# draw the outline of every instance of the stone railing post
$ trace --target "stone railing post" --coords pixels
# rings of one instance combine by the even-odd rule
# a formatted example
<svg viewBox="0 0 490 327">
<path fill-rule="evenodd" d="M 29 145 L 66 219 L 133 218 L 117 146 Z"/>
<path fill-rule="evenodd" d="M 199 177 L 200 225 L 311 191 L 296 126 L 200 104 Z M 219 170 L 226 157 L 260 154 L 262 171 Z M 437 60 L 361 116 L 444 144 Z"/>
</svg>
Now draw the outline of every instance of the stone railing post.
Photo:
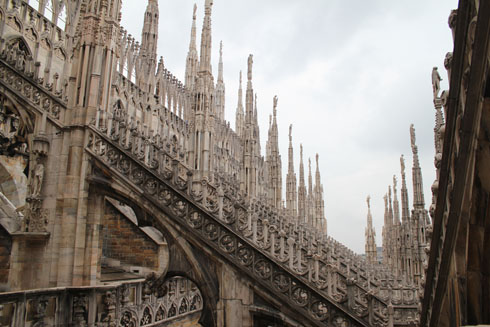
<svg viewBox="0 0 490 327">
<path fill-rule="evenodd" d="M 295 240 L 291 236 L 287 238 L 287 243 L 289 247 L 289 252 L 288 250 L 289 258 L 289 268 L 292 270 L 294 270 L 294 246 Z"/>
<path fill-rule="evenodd" d="M 38 62 L 38 61 L 34 63 L 34 79 L 37 83 L 39 81 L 39 77 L 41 62 Z"/>
<path fill-rule="evenodd" d="M 370 325 L 374 325 L 374 295 L 372 291 L 368 291 L 367 295 L 366 293 L 366 297 L 368 304 L 368 317 L 369 323 Z"/>
<path fill-rule="evenodd" d="M 203 177 L 201 181 L 202 201 L 203 206 L 207 208 L 208 204 L 207 202 L 208 200 L 208 185 L 207 187 L 208 182 L 206 177 Z"/>
<path fill-rule="evenodd" d="M 178 164 L 179 166 L 179 162 L 177 159 L 173 159 L 172 162 L 172 183 L 175 185 L 177 185 L 178 180 L 179 176 L 179 169 Z"/>
<path fill-rule="evenodd" d="M 107 136 L 111 137 L 113 124 L 113 114 L 110 112 L 108 112 L 107 115 L 107 133 L 106 131 Z"/>
<path fill-rule="evenodd" d="M 320 280 L 320 266 L 321 254 L 317 253 L 313 255 L 314 265 L 314 277 L 313 275 L 314 281 L 318 283 Z M 328 275 L 330 273 L 327 273 L 327 277 Z"/>
<path fill-rule="evenodd" d="M 286 236 L 286 231 L 283 229 L 282 228 L 279 232 L 280 242 L 280 259 L 283 260 L 285 256 Z"/>
<path fill-rule="evenodd" d="M 355 289 L 354 291 L 355 285 L 355 279 L 353 278 L 348 278 L 346 281 L 347 290 L 347 294 L 348 306 L 350 309 L 354 309 L 355 305 Z"/>
<path fill-rule="evenodd" d="M 263 227 L 263 242 L 264 248 L 265 248 L 268 242 L 269 236 L 269 228 L 270 224 L 268 219 L 267 218 L 262 221 Z"/>
<path fill-rule="evenodd" d="M 59 74 L 57 73 L 56 72 L 53 76 L 53 93 L 57 94 L 58 92 L 58 86 Z M 23 68 L 26 69 L 26 66 Z"/>
<path fill-rule="evenodd" d="M 193 172 L 190 170 L 188 170 L 186 174 L 187 174 L 187 193 L 190 197 L 192 195 L 193 177 Z"/>
<path fill-rule="evenodd" d="M 270 236 L 271 240 L 270 251 L 271 256 L 275 257 L 275 239 L 276 235 L 275 228 L 277 228 L 273 225 L 272 225 L 269 227 L 270 231 Z"/>
<path fill-rule="evenodd" d="M 257 238 L 258 220 L 258 216 L 255 212 L 252 216 L 252 239 L 253 243 L 257 244 Z"/>
<path fill-rule="evenodd" d="M 221 221 L 223 221 L 223 207 L 224 195 L 224 191 L 221 185 L 222 184 L 220 184 L 217 189 L 218 203 L 218 216 Z"/>
<path fill-rule="evenodd" d="M 388 327 L 394 327 L 394 308 L 391 302 L 391 300 L 388 306 Z"/>
</svg>

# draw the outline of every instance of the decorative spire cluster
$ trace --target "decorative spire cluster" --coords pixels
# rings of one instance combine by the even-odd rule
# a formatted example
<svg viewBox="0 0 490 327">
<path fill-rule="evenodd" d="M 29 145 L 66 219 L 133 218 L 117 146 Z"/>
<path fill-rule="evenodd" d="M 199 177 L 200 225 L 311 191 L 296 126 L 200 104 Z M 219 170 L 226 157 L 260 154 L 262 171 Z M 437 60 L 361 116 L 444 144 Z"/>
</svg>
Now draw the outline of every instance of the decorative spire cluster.
<svg viewBox="0 0 490 327">
<path fill-rule="evenodd" d="M 162 58 L 156 64 L 156 58 L 158 31 L 158 9 L 157 0 L 149 0 L 143 29 L 141 48 L 128 36 L 128 50 L 127 55 L 129 79 L 133 70 L 132 61 L 132 51 L 139 54 L 141 58 L 134 66 L 139 84 L 145 91 L 154 92 L 158 95 L 152 106 L 162 105 L 185 120 L 186 130 L 175 131 L 173 126 L 161 125 L 156 115 L 141 114 L 143 118 L 138 128 L 158 135 L 165 139 L 171 139 L 173 134 L 177 139 L 173 138 L 185 152 L 182 156 L 193 170 L 193 178 L 197 180 L 202 179 L 210 183 L 221 183 L 225 180 L 234 185 L 239 185 L 239 190 L 248 201 L 261 201 L 278 210 L 286 219 L 294 221 L 299 226 L 308 226 L 326 236 L 327 229 L 318 155 L 316 155 L 316 172 L 313 180 L 310 159 L 308 159 L 308 185 L 306 185 L 303 146 L 300 144 L 299 186 L 296 175 L 293 156 L 292 125 L 289 134 L 288 165 L 285 187 L 285 202 L 283 199 L 282 162 L 279 150 L 279 135 L 277 119 L 278 111 L 278 96 L 273 97 L 273 106 L 269 125 L 265 156 L 261 154 L 260 133 L 258 121 L 258 97 L 253 88 L 253 54 L 248 55 L 245 95 L 242 84 L 242 71 L 239 76 L 238 98 L 234 132 L 225 120 L 226 102 L 226 90 L 224 78 L 224 50 L 222 41 L 219 47 L 219 60 L 216 83 L 215 84 L 211 64 L 212 54 L 212 12 L 213 0 L 205 0 L 200 49 L 197 45 L 197 5 L 193 7 L 189 47 L 186 60 L 185 87 L 165 69 Z M 154 76 L 169 80 L 182 94 L 176 93 Z"/>
<path fill-rule="evenodd" d="M 410 213 L 405 171 L 405 160 L 402 154 L 400 159 L 401 173 L 401 214 L 397 194 L 397 179 L 395 175 L 393 178 L 393 200 L 392 198 L 391 185 L 384 198 L 385 202 L 385 216 L 383 230 L 383 264 L 388 267 L 397 277 L 401 278 L 407 282 L 418 285 L 423 278 L 423 265 L 425 258 L 424 250 L 427 245 L 426 230 L 430 224 L 427 210 L 424 209 L 425 205 L 423 191 L 422 175 L 418 157 L 418 150 L 416 144 L 416 139 L 414 126 L 410 125 L 410 137 L 413 156 L 413 167 L 412 171 L 414 195 L 414 200 L 412 213 Z M 366 238 L 366 250 L 368 247 L 368 241 Z"/>
</svg>

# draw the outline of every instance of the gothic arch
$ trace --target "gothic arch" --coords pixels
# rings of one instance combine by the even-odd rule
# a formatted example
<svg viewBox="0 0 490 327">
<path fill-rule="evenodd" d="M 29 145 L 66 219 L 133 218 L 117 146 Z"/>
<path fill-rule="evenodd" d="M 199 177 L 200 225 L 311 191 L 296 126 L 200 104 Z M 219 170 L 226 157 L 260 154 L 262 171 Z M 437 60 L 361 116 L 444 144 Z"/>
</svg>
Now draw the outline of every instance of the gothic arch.
<svg viewBox="0 0 490 327">
<path fill-rule="evenodd" d="M 153 321 L 154 313 L 151 307 L 149 306 L 145 306 L 142 312 L 142 315 L 140 321 L 140 326 L 145 326 L 150 325 Z"/>
<path fill-rule="evenodd" d="M 26 56 L 31 56 L 32 58 L 32 52 L 29 46 L 27 41 L 23 35 L 12 35 L 7 38 L 5 44 L 7 49 L 11 46 L 18 47 L 20 51 L 24 51 Z"/>
<path fill-rule="evenodd" d="M 187 272 L 182 271 L 176 272 L 168 272 L 165 276 L 166 278 L 178 276 L 183 276 L 193 282 L 200 291 L 203 309 L 201 319 L 205 319 L 208 323 L 205 325 L 216 325 L 217 302 L 219 297 L 218 291 L 217 278 L 209 261 L 204 261 L 198 258 L 198 253 L 183 236 L 179 230 L 174 228 L 172 220 L 164 215 L 159 209 L 155 207 L 144 198 L 134 193 L 118 181 L 107 181 L 99 184 L 99 179 L 94 178 L 93 183 L 94 191 L 118 200 L 130 206 L 135 212 L 138 217 L 142 217 L 143 221 L 147 222 L 149 219 L 146 217 L 151 216 L 152 226 L 157 228 L 169 242 L 172 242 L 177 251 L 182 254 L 189 264 L 192 275 Z M 167 316 L 170 310 L 170 305 L 167 309 Z M 179 308 L 177 302 L 176 307 L 177 313 Z M 172 263 L 172 254 L 170 254 L 170 260 Z"/>
<path fill-rule="evenodd" d="M 161 305 L 163 304 L 159 305 L 157 310 L 156 313 L 155 318 L 155 322 L 163 321 L 166 317 L 167 314 L 165 309 L 163 305 Z"/>
</svg>

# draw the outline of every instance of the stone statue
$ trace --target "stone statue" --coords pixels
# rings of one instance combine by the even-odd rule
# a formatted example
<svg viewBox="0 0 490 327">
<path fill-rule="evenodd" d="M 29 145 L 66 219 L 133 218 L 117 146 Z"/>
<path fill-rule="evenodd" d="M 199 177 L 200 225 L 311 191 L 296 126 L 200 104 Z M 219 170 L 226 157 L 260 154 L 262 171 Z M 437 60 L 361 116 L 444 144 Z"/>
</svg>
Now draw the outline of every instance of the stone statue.
<svg viewBox="0 0 490 327">
<path fill-rule="evenodd" d="M 31 196 L 34 197 L 39 197 L 41 190 L 42 185 L 44 176 L 44 166 L 38 159 L 38 162 L 35 167 L 33 173 L 33 177 L 31 187 Z"/>
<path fill-rule="evenodd" d="M 273 108 L 276 109 L 278 104 L 278 99 L 277 94 L 275 97 L 274 95 L 273 102 Z"/>
<path fill-rule="evenodd" d="M 433 92 L 435 99 L 438 95 L 440 90 L 440 82 L 442 79 L 439 74 L 438 72 L 438 68 L 437 67 L 433 67 L 432 74 L 432 78 Z"/>
<path fill-rule="evenodd" d="M 252 80 L 252 70 L 253 60 L 253 56 L 251 53 L 248 58 L 248 80 Z"/>
<path fill-rule="evenodd" d="M 411 144 L 413 152 L 416 152 L 417 149 L 416 144 L 416 140 L 415 129 L 413 124 L 411 124 L 410 129 L 411 140 Z"/>
<path fill-rule="evenodd" d="M 400 158 L 401 170 L 402 175 L 406 174 L 405 173 L 405 160 L 403 154 Z"/>
<path fill-rule="evenodd" d="M 369 194 L 367 198 L 368 199 L 366 199 L 368 207 L 369 209 L 370 207 L 370 202 L 371 198 Z"/>
</svg>

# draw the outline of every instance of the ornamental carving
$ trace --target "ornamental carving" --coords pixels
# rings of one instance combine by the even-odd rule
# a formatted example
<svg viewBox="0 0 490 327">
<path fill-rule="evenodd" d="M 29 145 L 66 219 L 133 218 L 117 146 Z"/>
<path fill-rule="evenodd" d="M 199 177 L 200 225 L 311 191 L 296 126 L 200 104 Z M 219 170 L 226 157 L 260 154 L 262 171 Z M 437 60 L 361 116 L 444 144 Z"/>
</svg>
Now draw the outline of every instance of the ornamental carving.
<svg viewBox="0 0 490 327">
<path fill-rule="evenodd" d="M 0 155 L 13 156 L 19 154 L 27 155 L 28 151 L 27 146 L 27 126 L 22 121 L 20 116 L 14 108 L 13 110 L 13 104 L 4 96 L 0 94 Z"/>
</svg>

